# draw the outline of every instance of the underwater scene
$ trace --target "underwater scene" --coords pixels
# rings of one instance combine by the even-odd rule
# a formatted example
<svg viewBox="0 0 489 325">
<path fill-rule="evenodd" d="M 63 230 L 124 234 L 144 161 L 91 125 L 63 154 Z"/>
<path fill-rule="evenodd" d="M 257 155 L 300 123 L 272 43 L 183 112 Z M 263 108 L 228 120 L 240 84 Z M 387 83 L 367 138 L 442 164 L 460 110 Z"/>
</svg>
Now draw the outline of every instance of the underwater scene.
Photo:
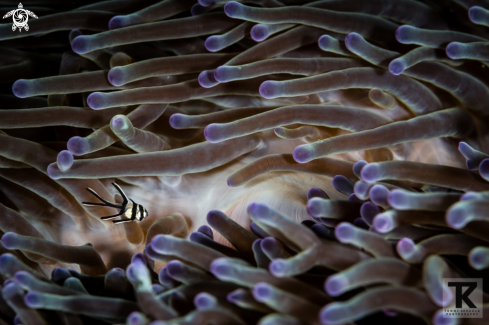
<svg viewBox="0 0 489 325">
<path fill-rule="evenodd" d="M 390 324 L 489 325 L 489 0 L 85 0 L 0 0 L 0 163 L 0 325 L 123 325 L 345 325 Z"/>
</svg>

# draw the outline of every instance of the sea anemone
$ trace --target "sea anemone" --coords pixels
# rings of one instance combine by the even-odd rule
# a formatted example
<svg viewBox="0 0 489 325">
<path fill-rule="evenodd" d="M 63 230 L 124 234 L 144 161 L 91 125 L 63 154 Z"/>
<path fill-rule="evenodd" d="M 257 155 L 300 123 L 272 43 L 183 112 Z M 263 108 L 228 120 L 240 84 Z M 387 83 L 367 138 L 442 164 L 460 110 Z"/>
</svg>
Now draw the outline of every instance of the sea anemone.
<svg viewBox="0 0 489 325">
<path fill-rule="evenodd" d="M 480 0 L 367 0 L 260 0 L 244 2 L 221 0 L 110 0 L 84 2 L 26 1 L 23 7 L 39 16 L 28 20 L 29 30 L 13 31 L 11 22 L 0 24 L 0 183 L 1 279 L 0 324 L 125 324 L 133 325 L 200 324 L 321 325 L 362 324 L 487 324 L 489 320 L 489 86 L 489 2 Z M 446 318 L 446 310 L 455 306 L 455 290 L 443 281 L 450 278 L 485 279 L 475 291 L 482 299 L 478 306 L 483 318 Z M 109 206 L 82 204 L 94 201 L 93 193 L 117 207 L 123 201 L 117 183 L 134 203 L 133 217 L 139 204 L 149 212 L 149 218 L 118 224 L 101 219 L 121 211 Z M 5 12 L 16 9 L 17 4 L 6 2 Z"/>
</svg>

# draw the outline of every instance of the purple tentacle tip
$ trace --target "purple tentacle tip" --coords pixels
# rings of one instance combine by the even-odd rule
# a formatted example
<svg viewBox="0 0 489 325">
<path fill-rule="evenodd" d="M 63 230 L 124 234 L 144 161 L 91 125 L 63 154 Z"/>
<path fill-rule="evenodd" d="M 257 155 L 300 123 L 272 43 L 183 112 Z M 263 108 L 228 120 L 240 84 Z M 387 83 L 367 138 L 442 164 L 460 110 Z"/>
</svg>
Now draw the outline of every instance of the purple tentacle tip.
<svg viewBox="0 0 489 325">
<path fill-rule="evenodd" d="M 386 316 L 391 317 L 396 317 L 398 314 L 399 313 L 394 310 L 388 309 L 382 309 L 382 311 Z"/>
<path fill-rule="evenodd" d="M 416 249 L 414 241 L 412 239 L 405 237 L 398 241 L 397 245 L 397 249 L 398 253 L 402 256 L 410 255 L 410 254 L 414 253 L 415 249 Z"/>
<path fill-rule="evenodd" d="M 197 3 L 192 6 L 190 11 L 192 16 L 197 16 L 203 14 L 207 12 L 209 8 L 205 7 L 198 3 Z"/>
<path fill-rule="evenodd" d="M 348 319 L 348 311 L 347 309 L 342 307 L 337 303 L 330 303 L 323 308 L 320 313 L 320 319 L 323 324 L 343 324 L 345 319 Z"/>
<path fill-rule="evenodd" d="M 13 279 L 14 279 L 14 282 L 20 286 L 27 285 L 31 276 L 26 272 L 24 271 L 20 271 L 16 272 Z"/>
<path fill-rule="evenodd" d="M 126 124 L 125 121 L 125 116 L 123 115 L 117 115 L 113 117 L 110 123 L 111 123 L 111 127 L 116 130 L 120 130 L 123 129 Z"/>
<path fill-rule="evenodd" d="M 363 219 L 361 218 L 356 218 L 353 223 L 353 225 L 357 227 L 365 230 L 369 230 L 370 228 L 369 224 Z"/>
<path fill-rule="evenodd" d="M 203 225 L 198 228 L 197 232 L 199 232 L 205 235 L 211 239 L 214 239 L 213 233 L 212 229 L 208 226 L 207 225 Z"/>
<path fill-rule="evenodd" d="M 171 261 L 167 264 L 166 269 L 167 274 L 171 277 L 175 277 L 181 274 L 183 270 L 183 266 L 181 262 L 176 260 L 175 261 Z"/>
<path fill-rule="evenodd" d="M 256 284 L 253 289 L 253 294 L 256 300 L 257 299 L 259 301 L 264 301 L 268 299 L 271 296 L 272 292 L 272 291 L 269 284 L 261 282 Z"/>
<path fill-rule="evenodd" d="M 458 148 L 459 152 L 463 155 L 466 160 L 466 165 L 469 170 L 477 169 L 480 163 L 480 160 L 476 159 L 472 159 L 470 158 L 474 156 L 474 149 L 469 145 L 465 142 L 460 142 Z"/>
<path fill-rule="evenodd" d="M 71 44 L 72 49 L 75 53 L 80 54 L 84 54 L 90 51 L 89 50 L 87 39 L 87 36 L 85 36 L 81 35 L 74 38 Z"/>
<path fill-rule="evenodd" d="M 473 200 L 478 199 L 480 197 L 478 193 L 479 192 L 467 192 L 460 197 L 460 201 Z"/>
<path fill-rule="evenodd" d="M 169 122 L 170 126 L 176 129 L 184 128 L 185 126 L 184 119 L 185 121 L 185 116 L 184 114 L 176 113 L 172 115 L 171 115 L 169 119 Z"/>
<path fill-rule="evenodd" d="M 235 67 L 221 66 L 215 70 L 214 75 L 215 79 L 219 82 L 226 82 L 230 81 L 235 77 L 235 73 L 236 69 Z"/>
<path fill-rule="evenodd" d="M 479 168 L 479 172 L 482 177 L 487 180 L 489 180 L 489 159 L 485 159 L 480 163 Z"/>
<path fill-rule="evenodd" d="M 357 181 L 354 186 L 354 191 L 357 196 L 361 199 L 367 199 L 368 197 L 368 192 L 371 186 L 370 184 L 364 181 L 360 180 L 361 181 Z"/>
<path fill-rule="evenodd" d="M 143 280 L 148 272 L 146 265 L 141 259 L 137 258 L 133 260 L 131 264 L 127 267 L 126 272 L 127 279 L 132 282 L 138 282 L 145 281 Z"/>
<path fill-rule="evenodd" d="M 47 172 L 48 176 L 52 179 L 59 179 L 61 176 L 62 172 L 59 168 L 57 163 L 50 163 L 47 168 Z"/>
<path fill-rule="evenodd" d="M 60 170 L 63 171 L 70 169 L 74 161 L 74 159 L 73 155 L 70 151 L 66 150 L 63 150 L 58 154 L 57 159 L 57 165 Z"/>
<path fill-rule="evenodd" d="M 276 241 L 274 238 L 270 237 L 266 237 L 261 241 L 260 245 L 262 249 L 262 250 L 269 251 L 275 251 L 277 247 Z"/>
<path fill-rule="evenodd" d="M 313 217 L 320 217 L 322 212 L 322 198 L 310 198 L 312 199 L 308 200 L 306 207 L 308 214 L 312 216 Z"/>
<path fill-rule="evenodd" d="M 161 285 L 166 286 L 173 283 L 174 280 L 173 279 L 168 273 L 166 266 L 161 268 L 159 273 L 158 276 L 158 280 Z"/>
<path fill-rule="evenodd" d="M 452 59 L 458 59 L 462 53 L 463 49 L 462 50 L 463 45 L 462 43 L 456 42 L 452 42 L 448 44 L 445 51 L 446 51 L 447 56 L 451 58 Z"/>
<path fill-rule="evenodd" d="M 108 73 L 108 79 L 111 84 L 117 87 L 122 85 L 125 83 L 124 80 L 124 71 L 122 68 L 118 67 L 113 67 Z"/>
<path fill-rule="evenodd" d="M 0 271 L 2 268 L 2 266 L 9 265 L 7 264 L 11 263 L 15 262 L 16 258 L 15 256 L 9 253 L 5 253 L 1 255 L 0 256 Z"/>
<path fill-rule="evenodd" d="M 461 154 L 467 159 L 471 154 L 473 152 L 473 148 L 468 144 L 467 143 L 462 141 L 462 142 L 459 143 L 458 149 Z"/>
<path fill-rule="evenodd" d="M 396 60 L 398 59 L 391 61 L 388 68 L 390 72 L 394 75 L 399 75 L 403 73 L 405 69 L 406 68 L 404 63 L 400 60 Z"/>
<path fill-rule="evenodd" d="M 348 200 L 348 201 L 352 201 L 360 203 L 364 203 L 366 201 L 361 199 L 354 193 L 353 193 L 349 195 Z"/>
<path fill-rule="evenodd" d="M 365 221 L 369 224 L 372 224 L 373 221 L 375 216 L 380 213 L 380 210 L 377 205 L 374 204 L 370 202 L 365 202 L 362 206 L 360 212 L 360 214 Z"/>
<path fill-rule="evenodd" d="M 15 96 L 21 98 L 25 98 L 29 96 L 29 81 L 24 79 L 20 79 L 16 81 L 15 81 L 12 87 L 12 91 Z"/>
<path fill-rule="evenodd" d="M 154 294 L 158 295 L 162 293 L 166 290 L 162 285 L 158 284 L 152 284 L 152 290 Z"/>
<path fill-rule="evenodd" d="M 158 235 L 154 237 L 153 238 L 150 245 L 152 249 L 155 252 L 159 254 L 166 254 L 167 250 L 165 248 L 167 244 L 168 244 L 170 240 L 168 239 L 166 235 Z"/>
<path fill-rule="evenodd" d="M 26 305 L 30 308 L 40 308 L 42 305 L 42 299 L 40 295 L 38 293 L 34 292 L 30 291 L 32 292 L 28 292 L 24 297 L 24 301 Z"/>
<path fill-rule="evenodd" d="M 72 276 L 71 275 L 68 270 L 65 270 L 67 269 L 57 267 L 57 268 L 54 269 L 52 273 L 52 280 L 57 283 L 62 282 L 68 278 Z"/>
<path fill-rule="evenodd" d="M 394 208 L 403 208 L 407 206 L 409 202 L 409 198 L 403 190 L 395 189 L 388 194 L 387 200 L 390 206 Z"/>
<path fill-rule="evenodd" d="M 213 0 L 198 0 L 198 2 L 201 6 L 206 7 L 213 5 L 216 2 Z"/>
<path fill-rule="evenodd" d="M 276 259 L 272 261 L 269 266 L 270 273 L 271 273 L 275 276 L 281 277 L 279 276 L 284 276 L 286 273 L 287 268 L 285 260 L 281 259 Z"/>
<path fill-rule="evenodd" d="M 486 15 L 487 17 L 486 11 L 487 10 L 479 6 L 471 6 L 473 7 L 469 8 L 468 13 L 469 19 L 474 23 L 487 23 L 486 20 Z"/>
<path fill-rule="evenodd" d="M 12 280 L 10 281 L 5 281 L 2 289 L 2 293 L 4 294 L 5 297 L 5 293 L 12 294 L 16 294 L 14 293 L 19 292 L 19 288 Z"/>
<path fill-rule="evenodd" d="M 337 175 L 333 178 L 332 183 L 333 187 L 338 191 L 346 195 L 351 195 L 354 191 L 354 183 L 351 181 L 346 177 L 342 175 Z"/>
<path fill-rule="evenodd" d="M 362 41 L 365 42 L 362 36 L 357 33 L 354 32 L 350 33 L 345 37 L 345 44 L 349 50 L 351 47 L 355 47 L 361 43 Z"/>
<path fill-rule="evenodd" d="M 329 197 L 322 189 L 318 188 L 312 188 L 308 191 L 307 195 L 307 199 L 309 200 L 315 197 L 317 197 L 325 199 L 329 199 Z"/>
<path fill-rule="evenodd" d="M 247 209 L 247 213 L 252 216 L 256 218 L 265 218 L 263 219 L 269 218 L 274 215 L 274 213 L 267 205 L 260 203 L 252 203 L 248 205 Z"/>
<path fill-rule="evenodd" d="M 373 203 L 382 206 L 388 205 L 387 199 L 389 192 L 389 191 L 385 186 L 381 185 L 375 185 L 370 189 L 369 194 L 369 196 Z"/>
<path fill-rule="evenodd" d="M 434 325 L 454 325 L 459 324 L 458 319 L 456 318 L 447 318 L 444 316 L 446 312 L 443 309 L 436 312 L 432 320 Z"/>
<path fill-rule="evenodd" d="M 280 97 L 277 87 L 280 84 L 276 81 L 265 81 L 260 85 L 259 90 L 260 95 L 264 98 L 268 99 L 272 99 L 278 97 Z"/>
<path fill-rule="evenodd" d="M 268 237 L 268 234 L 259 227 L 255 222 L 251 222 L 250 226 L 250 230 L 258 237 L 263 238 Z"/>
<path fill-rule="evenodd" d="M 203 308 L 210 308 L 216 305 L 216 298 L 213 296 L 205 292 L 200 292 L 202 293 L 197 294 L 194 299 L 194 305 L 198 308 L 202 309 Z"/>
<path fill-rule="evenodd" d="M 364 166 L 361 171 L 361 177 L 365 182 L 369 182 L 369 183 L 377 181 L 381 174 L 380 166 L 376 163 L 372 163 Z"/>
<path fill-rule="evenodd" d="M 334 275 L 329 277 L 325 283 L 325 289 L 329 295 L 334 296 L 338 296 L 342 294 L 348 284 L 348 280 L 345 276 L 341 275 Z"/>
<path fill-rule="evenodd" d="M 318 45 L 320 49 L 324 50 L 328 50 L 331 46 L 332 43 L 335 39 L 328 35 L 322 35 L 318 40 Z"/>
<path fill-rule="evenodd" d="M 87 103 L 90 108 L 95 109 L 101 109 L 106 107 L 105 97 L 105 93 L 95 92 L 93 93 L 91 93 L 87 98 Z"/>
<path fill-rule="evenodd" d="M 390 231 L 392 230 L 394 226 L 390 217 L 386 215 L 381 214 L 376 216 L 373 220 L 373 225 L 375 229 L 376 230 L 381 233 L 385 233 Z"/>
<path fill-rule="evenodd" d="M 139 262 L 140 262 L 145 265 L 149 264 L 148 263 L 148 259 L 147 261 L 146 255 L 145 257 L 142 253 L 137 253 L 133 255 L 131 259 L 131 263 L 137 263 L 136 260 Z"/>
<path fill-rule="evenodd" d="M 489 266 L 489 255 L 487 251 L 487 248 L 483 247 L 477 247 L 474 249 L 472 249 L 469 255 L 469 262 L 472 266 L 473 267 L 478 270 L 481 270 Z"/>
<path fill-rule="evenodd" d="M 231 274 L 231 269 L 226 263 L 223 259 L 220 258 L 213 261 L 210 266 L 211 273 L 212 273 L 217 277 L 222 276 L 226 276 Z"/>
<path fill-rule="evenodd" d="M 70 31 L 69 38 L 70 42 L 75 38 L 83 34 L 82 33 L 79 29 L 74 29 Z M 65 53 L 66 55 L 66 52 Z"/>
<path fill-rule="evenodd" d="M 124 16 L 115 16 L 111 18 L 108 24 L 108 28 L 111 30 L 120 28 L 126 26 L 125 18 L 127 18 Z"/>
<path fill-rule="evenodd" d="M 226 15 L 232 18 L 237 18 L 236 16 L 238 15 L 241 9 L 242 5 L 239 3 L 235 1 L 229 1 L 224 7 L 224 11 Z"/>
<path fill-rule="evenodd" d="M 310 145 L 306 144 L 307 145 L 302 145 L 298 146 L 293 150 L 293 154 L 292 154 L 295 161 L 299 163 L 305 163 L 311 161 L 313 158 L 313 152 L 309 149 Z"/>
<path fill-rule="evenodd" d="M 215 143 L 223 141 L 223 136 L 222 132 L 220 132 L 222 128 L 220 124 L 214 123 L 213 123 L 204 128 L 204 135 L 207 141 L 211 143 Z"/>
<path fill-rule="evenodd" d="M 466 225 L 468 220 L 466 212 L 463 208 L 455 207 L 454 207 L 447 212 L 446 217 L 446 221 L 452 228 L 459 229 L 464 228 Z"/>
<path fill-rule="evenodd" d="M 127 323 L 130 325 L 137 325 L 144 324 L 145 322 L 140 312 L 133 312 L 128 316 L 127 321 Z"/>
<path fill-rule="evenodd" d="M 258 24 L 254 26 L 253 26 L 250 32 L 250 35 L 253 40 L 259 42 L 265 40 L 269 35 L 269 29 L 267 25 L 262 24 Z"/>
<path fill-rule="evenodd" d="M 206 217 L 206 220 L 210 226 L 212 226 L 222 220 L 224 220 L 228 219 L 226 215 L 222 212 L 218 210 L 213 210 L 209 211 Z"/>
<path fill-rule="evenodd" d="M 353 169 L 352 167 L 354 173 L 357 177 L 361 178 L 361 171 L 364 166 L 368 164 L 368 162 L 364 160 L 360 160 L 355 163 L 354 162 Z"/>
<path fill-rule="evenodd" d="M 222 46 L 221 37 L 217 35 L 213 35 L 215 36 L 210 36 L 206 39 L 204 44 L 207 50 L 211 52 L 216 52 L 222 49 L 223 48 Z"/>
<path fill-rule="evenodd" d="M 211 88 L 215 86 L 220 83 L 215 79 L 214 75 L 214 71 L 205 70 L 200 73 L 198 77 L 198 81 L 201 86 L 205 88 Z"/>
<path fill-rule="evenodd" d="M 74 155 L 82 155 L 87 153 L 89 149 L 88 147 L 89 147 L 87 142 L 84 138 L 77 136 L 76 136 L 69 139 L 67 145 L 68 150 Z"/>
<path fill-rule="evenodd" d="M 1 238 L 1 242 L 4 247 L 8 249 L 15 249 L 18 237 L 18 235 L 12 232 L 6 232 Z"/>
<path fill-rule="evenodd" d="M 111 277 L 113 276 L 117 276 L 118 278 L 123 279 L 125 278 L 125 271 L 123 269 L 119 268 L 111 268 L 107 273 L 108 275 L 109 273 Z M 133 257 L 134 259 L 134 256 Z"/>
<path fill-rule="evenodd" d="M 239 290 L 238 292 L 239 288 L 238 290 L 231 292 L 226 296 L 227 301 L 231 302 L 232 303 L 236 303 L 240 301 L 242 297 L 242 294 Z"/>
<path fill-rule="evenodd" d="M 310 229 L 320 238 L 330 239 L 334 239 L 335 238 L 332 228 L 328 228 L 328 227 L 322 224 L 314 224 Z"/>
<path fill-rule="evenodd" d="M 415 29 L 411 26 L 407 25 L 402 25 L 398 27 L 395 33 L 395 36 L 398 41 L 399 42 L 404 44 L 405 43 L 409 43 L 411 35 L 414 30 Z"/>
<path fill-rule="evenodd" d="M 343 222 L 336 227 L 335 232 L 336 238 L 341 242 L 348 242 L 352 240 L 355 236 L 355 231 L 354 226 L 349 223 L 345 222 Z"/>
</svg>

